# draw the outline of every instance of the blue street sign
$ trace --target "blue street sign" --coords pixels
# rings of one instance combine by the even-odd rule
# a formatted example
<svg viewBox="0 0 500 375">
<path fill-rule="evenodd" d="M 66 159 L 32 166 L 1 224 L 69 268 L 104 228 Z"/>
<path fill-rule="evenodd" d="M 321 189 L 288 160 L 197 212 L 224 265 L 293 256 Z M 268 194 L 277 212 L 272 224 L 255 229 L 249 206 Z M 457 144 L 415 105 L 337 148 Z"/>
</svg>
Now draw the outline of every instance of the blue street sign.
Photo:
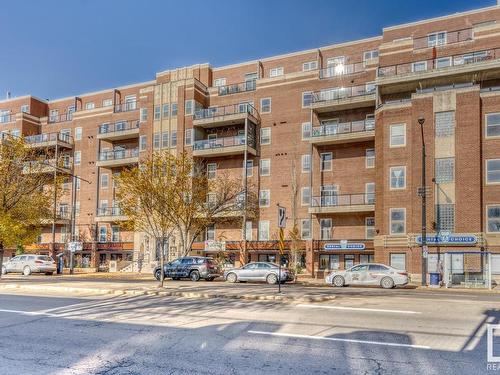
<svg viewBox="0 0 500 375">
<path fill-rule="evenodd" d="M 326 243 L 324 246 L 324 250 L 364 250 L 365 248 L 365 244 L 363 243 Z"/>
<path fill-rule="evenodd" d="M 468 235 L 446 234 L 438 234 L 436 235 L 426 236 L 426 240 L 427 244 L 432 245 L 471 245 L 477 243 L 477 237 L 474 235 Z M 419 244 L 422 244 L 422 236 L 417 236 L 415 241 Z"/>
</svg>

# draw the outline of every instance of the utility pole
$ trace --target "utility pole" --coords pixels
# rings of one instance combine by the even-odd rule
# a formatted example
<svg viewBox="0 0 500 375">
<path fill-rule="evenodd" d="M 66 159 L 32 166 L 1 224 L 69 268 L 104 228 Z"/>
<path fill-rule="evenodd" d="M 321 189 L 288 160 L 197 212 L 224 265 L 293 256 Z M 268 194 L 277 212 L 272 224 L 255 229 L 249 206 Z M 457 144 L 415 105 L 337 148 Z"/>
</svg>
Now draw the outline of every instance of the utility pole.
<svg viewBox="0 0 500 375">
<path fill-rule="evenodd" d="M 422 150 L 422 179 L 420 191 L 421 196 L 422 200 L 422 216 L 421 241 L 422 251 L 421 255 L 422 271 L 422 278 L 421 285 L 426 287 L 427 283 L 427 259 L 428 251 L 426 237 L 426 195 L 427 191 L 426 186 L 426 147 L 424 137 L 424 133 L 423 126 L 425 122 L 425 118 L 421 115 L 418 119 L 418 124 L 419 122 L 421 132 Z"/>
</svg>

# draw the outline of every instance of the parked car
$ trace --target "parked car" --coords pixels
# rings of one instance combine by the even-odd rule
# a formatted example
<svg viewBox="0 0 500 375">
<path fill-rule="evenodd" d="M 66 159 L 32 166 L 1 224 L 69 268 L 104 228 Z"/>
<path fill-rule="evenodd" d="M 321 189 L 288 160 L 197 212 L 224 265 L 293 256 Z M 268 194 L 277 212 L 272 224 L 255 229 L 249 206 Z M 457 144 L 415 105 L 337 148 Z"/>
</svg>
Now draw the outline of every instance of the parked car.
<svg viewBox="0 0 500 375">
<path fill-rule="evenodd" d="M 276 284 L 278 281 L 279 267 L 277 264 L 269 262 L 251 262 L 239 268 L 234 268 L 224 271 L 224 279 L 229 282 L 234 283 L 238 281 L 255 281 L 266 282 L 269 284 Z M 283 283 L 294 278 L 293 277 L 288 269 L 281 267 L 281 282 Z"/>
<path fill-rule="evenodd" d="M 13 273 L 21 273 L 26 276 L 30 275 L 32 273 L 44 273 L 47 275 L 52 275 L 56 270 L 56 264 L 52 257 L 45 255 L 26 254 L 13 257 L 2 265 L 2 274 Z"/>
<path fill-rule="evenodd" d="M 174 280 L 178 280 L 182 278 L 188 278 L 195 282 L 201 279 L 208 281 L 213 281 L 215 278 L 220 276 L 216 264 L 212 258 L 195 256 L 189 256 L 177 259 L 164 265 L 164 278 L 171 278 Z M 161 277 L 161 269 L 159 266 L 154 269 L 154 277 L 159 281 Z"/>
<path fill-rule="evenodd" d="M 331 272 L 325 279 L 326 283 L 338 287 L 350 285 L 378 285 L 388 289 L 398 286 L 405 286 L 409 281 L 407 272 L 403 270 L 399 270 L 386 265 L 375 263 L 368 263 L 354 266 L 346 270 Z"/>
</svg>

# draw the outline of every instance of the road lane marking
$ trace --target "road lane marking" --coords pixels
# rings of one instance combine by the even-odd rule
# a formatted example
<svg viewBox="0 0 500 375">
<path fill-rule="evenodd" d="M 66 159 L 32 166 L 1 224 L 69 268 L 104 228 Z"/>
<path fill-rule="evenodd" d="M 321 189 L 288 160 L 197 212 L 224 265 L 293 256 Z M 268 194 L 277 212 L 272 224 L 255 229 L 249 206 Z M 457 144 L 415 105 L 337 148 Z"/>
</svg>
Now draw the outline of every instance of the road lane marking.
<svg viewBox="0 0 500 375">
<path fill-rule="evenodd" d="M 4 309 L 0 309 L 0 312 L 11 313 L 27 315 L 50 315 L 48 316 L 52 315 L 42 311 L 26 311 L 18 310 Z"/>
<path fill-rule="evenodd" d="M 299 304 L 296 306 L 306 308 L 317 308 L 330 309 L 345 310 L 358 311 L 381 312 L 390 313 L 411 314 L 421 314 L 421 312 L 415 311 L 399 310 L 379 309 L 367 308 L 349 307 L 339 306 L 325 305 L 303 304 Z"/>
<path fill-rule="evenodd" d="M 273 336 L 280 337 L 297 338 L 317 340 L 332 341 L 354 343 L 373 345 L 389 346 L 394 347 L 403 347 L 419 349 L 433 349 L 428 346 L 387 342 L 370 341 L 366 340 L 348 339 L 330 337 L 318 336 L 314 336 L 297 334 L 285 333 L 273 332 L 257 331 L 249 330 L 248 333 L 253 334 Z"/>
</svg>

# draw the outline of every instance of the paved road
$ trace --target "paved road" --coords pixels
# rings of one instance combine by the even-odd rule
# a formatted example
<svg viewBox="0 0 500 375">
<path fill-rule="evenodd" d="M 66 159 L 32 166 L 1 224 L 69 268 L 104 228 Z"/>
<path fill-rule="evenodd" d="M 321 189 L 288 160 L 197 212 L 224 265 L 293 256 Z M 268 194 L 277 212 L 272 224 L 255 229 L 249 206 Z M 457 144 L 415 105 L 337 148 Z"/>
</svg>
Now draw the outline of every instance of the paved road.
<svg viewBox="0 0 500 375">
<path fill-rule="evenodd" d="M 485 322 L 500 323 L 500 299 L 495 296 L 486 301 L 443 298 L 435 299 L 391 295 L 345 296 L 332 302 L 313 304 L 286 304 L 262 301 L 181 299 L 152 296 L 129 297 L 125 296 L 93 296 L 31 295 L 0 291 L 0 370 L 1 375 L 20 374 L 281 374 L 472 374 L 493 373 L 487 370 Z"/>
</svg>

